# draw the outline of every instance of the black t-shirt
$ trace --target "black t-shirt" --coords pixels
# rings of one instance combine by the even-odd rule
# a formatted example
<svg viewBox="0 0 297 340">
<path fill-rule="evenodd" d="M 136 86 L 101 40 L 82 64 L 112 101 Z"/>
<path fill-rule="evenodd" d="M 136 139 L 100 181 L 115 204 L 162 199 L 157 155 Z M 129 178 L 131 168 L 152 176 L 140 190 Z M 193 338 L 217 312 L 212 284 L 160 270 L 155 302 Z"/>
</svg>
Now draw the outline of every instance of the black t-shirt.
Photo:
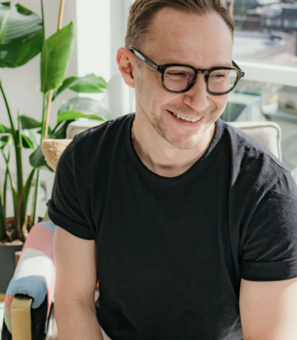
<svg viewBox="0 0 297 340">
<path fill-rule="evenodd" d="M 77 135 L 63 153 L 58 164 L 52 196 L 48 202 L 49 216 L 54 223 L 77 237 L 96 241 L 100 295 L 96 310 L 99 323 L 112 340 L 162 340 L 166 339 L 241 340 L 242 336 L 239 308 L 239 294 L 241 278 L 253 281 L 269 281 L 290 279 L 297 276 L 297 192 L 296 185 L 290 174 L 276 158 L 264 147 L 253 139 L 219 119 L 216 123 L 215 134 L 207 151 L 186 173 L 174 178 L 162 177 L 148 170 L 141 161 L 134 149 L 131 138 L 131 126 L 135 115 L 131 114 L 90 129 Z"/>
</svg>

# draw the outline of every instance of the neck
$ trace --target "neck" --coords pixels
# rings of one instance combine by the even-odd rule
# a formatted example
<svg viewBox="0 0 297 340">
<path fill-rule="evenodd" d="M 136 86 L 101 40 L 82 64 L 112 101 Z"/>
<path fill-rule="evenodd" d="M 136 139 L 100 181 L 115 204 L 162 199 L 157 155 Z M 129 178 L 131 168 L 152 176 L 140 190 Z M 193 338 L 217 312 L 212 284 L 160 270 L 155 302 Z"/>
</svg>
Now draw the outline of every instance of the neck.
<svg viewBox="0 0 297 340">
<path fill-rule="evenodd" d="M 205 138 L 199 142 L 196 146 L 190 149 L 180 149 L 168 143 L 164 138 L 160 136 L 145 116 L 136 114 L 137 119 L 135 121 L 133 130 L 133 141 L 135 150 L 143 163 L 148 169 L 157 174 L 164 177 L 176 177 L 186 172 L 200 159 L 207 149 L 212 139 L 215 128 L 214 123 L 205 134 Z"/>
</svg>

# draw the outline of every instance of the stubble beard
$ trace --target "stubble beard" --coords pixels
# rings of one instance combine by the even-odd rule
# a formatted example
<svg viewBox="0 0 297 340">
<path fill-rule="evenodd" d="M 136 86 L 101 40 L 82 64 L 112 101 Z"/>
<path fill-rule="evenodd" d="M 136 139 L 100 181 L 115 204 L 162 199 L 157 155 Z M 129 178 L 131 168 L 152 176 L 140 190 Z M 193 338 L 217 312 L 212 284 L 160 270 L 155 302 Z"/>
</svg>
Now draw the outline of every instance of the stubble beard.
<svg viewBox="0 0 297 340">
<path fill-rule="evenodd" d="M 206 127 L 205 125 L 201 126 L 200 131 L 195 135 L 191 136 L 191 138 L 175 138 L 170 135 L 170 131 L 168 131 L 163 121 L 162 116 L 162 111 L 166 110 L 164 107 L 160 108 L 160 113 L 158 116 L 154 108 L 150 111 L 146 110 L 140 99 L 138 102 L 138 106 L 149 122 L 162 139 L 163 138 L 166 141 L 171 145 L 179 149 L 184 150 L 188 150 L 193 148 L 197 146 L 205 136 L 208 132 L 212 125 L 217 120 L 216 113 L 216 108 L 207 113 L 203 114 L 204 119 L 208 120 Z M 181 112 L 181 110 L 176 110 L 177 112 Z"/>
<path fill-rule="evenodd" d="M 137 96 L 137 100 L 138 106 L 147 119 L 158 134 L 162 138 L 166 141 L 171 145 L 179 149 L 184 150 L 188 150 L 193 148 L 197 146 L 201 141 L 207 132 L 210 127 L 216 120 L 214 117 L 217 115 L 215 113 L 216 109 L 212 110 L 207 113 L 203 113 L 202 116 L 206 118 L 210 117 L 210 121 L 204 129 L 194 136 L 189 140 L 183 141 L 176 141 L 175 138 L 170 136 L 170 132 L 167 130 L 162 118 L 162 111 L 167 110 L 163 107 L 160 108 L 160 114 L 156 116 L 156 111 L 153 106 L 152 111 L 147 111 L 142 103 L 145 102 L 141 100 L 143 95 L 143 82 L 141 78 L 142 77 L 138 77 L 137 82 L 138 91 Z M 184 109 L 180 108 L 173 108 L 173 112 L 181 112 L 186 113 Z"/>
<path fill-rule="evenodd" d="M 145 116 L 155 130 L 159 135 L 162 138 L 166 141 L 171 145 L 179 149 L 184 150 L 188 150 L 193 148 L 197 146 L 200 142 L 206 132 L 207 128 L 197 134 L 193 136 L 189 139 L 185 140 L 185 138 L 175 138 L 171 136 L 166 127 L 163 121 L 162 116 L 162 110 L 166 111 L 164 107 L 160 109 L 160 115 L 156 115 L 155 110 L 148 112 L 146 111 L 140 102 L 138 102 L 138 105 Z M 209 126 L 213 123 L 211 122 Z"/>
</svg>

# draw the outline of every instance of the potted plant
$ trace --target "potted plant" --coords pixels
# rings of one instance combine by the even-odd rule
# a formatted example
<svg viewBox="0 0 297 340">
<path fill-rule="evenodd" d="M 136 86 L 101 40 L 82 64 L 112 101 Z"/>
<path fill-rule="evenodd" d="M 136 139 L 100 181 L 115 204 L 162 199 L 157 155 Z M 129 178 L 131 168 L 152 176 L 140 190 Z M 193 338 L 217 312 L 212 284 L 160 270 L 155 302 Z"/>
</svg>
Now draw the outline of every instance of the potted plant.
<svg viewBox="0 0 297 340">
<path fill-rule="evenodd" d="M 0 125 L 0 149 L 5 165 L 5 172 L 0 181 L 0 256 L 1 260 L 0 269 L 1 274 L 0 287 L 0 293 L 5 293 L 8 283 L 14 272 L 14 252 L 21 249 L 23 244 L 30 229 L 37 221 L 38 201 L 38 191 L 40 184 L 40 169 L 52 171 L 47 165 L 41 150 L 42 140 L 46 138 L 57 139 L 65 139 L 68 124 L 78 118 L 84 118 L 102 120 L 110 118 L 109 113 L 100 102 L 89 98 L 75 97 L 63 103 L 58 112 L 56 125 L 52 130 L 48 125 L 51 102 L 57 98 L 64 90 L 69 89 L 81 93 L 101 93 L 107 88 L 105 80 L 92 74 L 81 77 L 74 76 L 64 79 L 67 68 L 71 55 L 74 37 L 73 22 L 61 28 L 64 0 L 61 0 L 57 32 L 45 39 L 43 0 L 41 0 L 41 8 L 42 18 L 30 10 L 19 4 L 12 7 L 9 2 L 0 3 L 0 67 L 15 68 L 24 65 L 40 53 L 40 90 L 43 97 L 43 104 L 41 110 L 41 121 L 17 113 L 17 123 L 15 127 L 7 96 L 0 76 L 0 95 L 3 99 L 11 126 Z M 29 159 L 32 169 L 24 182 L 22 153 L 22 148 L 33 149 Z M 12 191 L 14 216 L 7 218 L 6 212 L 8 184 Z M 27 216 L 29 196 L 34 183 L 34 196 L 31 217 Z M 16 184 L 14 181 L 10 167 L 12 148 L 14 152 L 16 169 Z"/>
</svg>

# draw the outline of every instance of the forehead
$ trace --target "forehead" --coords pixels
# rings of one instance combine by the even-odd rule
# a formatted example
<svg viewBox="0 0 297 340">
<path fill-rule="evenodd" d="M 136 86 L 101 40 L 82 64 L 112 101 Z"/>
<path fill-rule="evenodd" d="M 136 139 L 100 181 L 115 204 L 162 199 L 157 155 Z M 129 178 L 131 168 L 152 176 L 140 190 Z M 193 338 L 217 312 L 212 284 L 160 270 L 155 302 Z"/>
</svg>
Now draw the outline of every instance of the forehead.
<svg viewBox="0 0 297 340">
<path fill-rule="evenodd" d="M 210 68 L 219 65 L 230 65 L 232 58 L 232 50 L 233 42 L 230 30 L 223 19 L 216 13 L 211 13 L 201 16 L 202 15 L 188 13 L 169 8 L 162 8 L 156 15 L 152 22 L 148 36 L 142 49 L 143 53 L 148 53 L 158 65 L 172 62 L 188 64 L 192 65 L 198 68 Z"/>
</svg>

